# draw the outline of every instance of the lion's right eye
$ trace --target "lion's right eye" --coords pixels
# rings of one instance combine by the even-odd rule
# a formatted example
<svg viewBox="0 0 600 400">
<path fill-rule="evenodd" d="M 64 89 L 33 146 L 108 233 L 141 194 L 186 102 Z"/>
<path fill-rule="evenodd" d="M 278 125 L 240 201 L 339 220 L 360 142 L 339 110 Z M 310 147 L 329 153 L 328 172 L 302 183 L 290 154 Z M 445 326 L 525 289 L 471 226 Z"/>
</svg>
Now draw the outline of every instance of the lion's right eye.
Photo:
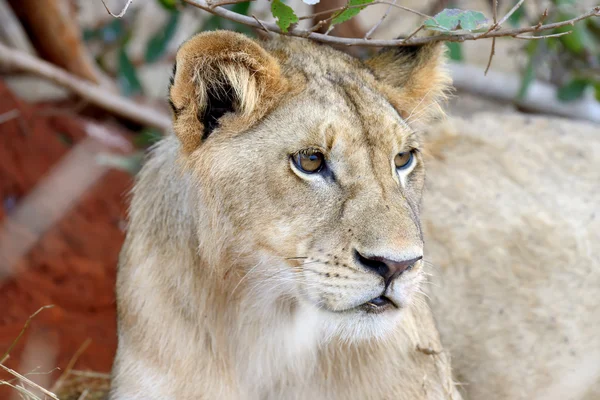
<svg viewBox="0 0 600 400">
<path fill-rule="evenodd" d="M 315 151 L 308 152 L 306 151 L 300 151 L 292 156 L 292 159 L 296 168 L 305 173 L 310 174 L 319 172 L 324 166 L 324 156 L 321 152 Z"/>
</svg>

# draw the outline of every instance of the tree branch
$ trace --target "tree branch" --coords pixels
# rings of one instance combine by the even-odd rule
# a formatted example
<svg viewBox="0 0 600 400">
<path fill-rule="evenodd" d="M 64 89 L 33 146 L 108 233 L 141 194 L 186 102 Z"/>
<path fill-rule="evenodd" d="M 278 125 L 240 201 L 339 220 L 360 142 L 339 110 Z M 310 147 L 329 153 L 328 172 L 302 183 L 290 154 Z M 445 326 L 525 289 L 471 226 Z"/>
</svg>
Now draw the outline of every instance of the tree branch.
<svg viewBox="0 0 600 400">
<path fill-rule="evenodd" d="M 205 0 L 182 0 L 187 3 L 215 15 L 258 29 L 267 29 L 272 32 L 284 35 L 307 38 L 317 41 L 334 45 L 377 47 L 390 47 L 416 45 L 439 41 L 458 42 L 498 37 L 514 37 L 527 33 L 549 30 L 569 25 L 573 25 L 577 22 L 588 18 L 600 16 L 600 6 L 596 6 L 586 13 L 572 19 L 544 25 L 538 25 L 512 29 L 502 29 L 487 31 L 483 33 L 471 33 L 455 35 L 440 34 L 426 37 L 413 37 L 408 40 L 404 39 L 381 40 L 335 37 L 313 32 L 295 27 L 284 33 L 276 24 L 263 21 L 257 21 L 253 18 L 236 13 L 221 7 L 212 8 Z M 388 2 L 380 2 L 380 4 L 391 4 Z M 498 24 L 504 20 L 506 15 Z"/>
<path fill-rule="evenodd" d="M 453 85 L 459 90 L 513 104 L 518 95 L 521 84 L 521 77 L 514 75 L 491 70 L 488 75 L 484 77 L 482 68 L 471 65 L 451 62 L 449 66 L 453 81 Z M 530 111 L 561 116 L 567 118 L 585 120 L 600 123 L 600 104 L 593 99 L 583 98 L 569 102 L 561 102 L 557 97 L 557 88 L 550 84 L 535 80 L 530 85 L 524 98 L 516 103 L 521 108 Z"/>
<path fill-rule="evenodd" d="M 155 127 L 165 131 L 171 128 L 172 122 L 170 117 L 155 109 L 138 103 L 107 91 L 96 85 L 75 76 L 47 62 L 18 50 L 12 49 L 0 43 L 0 64 L 28 72 L 45 78 L 70 90 L 91 103 L 103 108 L 114 114 L 138 123 Z"/>
<path fill-rule="evenodd" d="M 486 76 L 491 66 L 492 61 L 493 57 L 495 54 L 495 48 L 496 38 L 492 38 L 492 44 L 489 58 L 484 74 Z M 497 20 L 497 16 L 498 0 L 493 0 L 493 19 L 494 23 L 490 30 L 496 29 L 499 25 Z"/>
<path fill-rule="evenodd" d="M 121 12 L 118 14 L 116 14 L 112 13 L 106 4 L 104 0 L 101 0 L 107 12 L 112 16 L 116 18 L 122 18 L 126 13 L 133 0 L 128 0 Z"/>
</svg>

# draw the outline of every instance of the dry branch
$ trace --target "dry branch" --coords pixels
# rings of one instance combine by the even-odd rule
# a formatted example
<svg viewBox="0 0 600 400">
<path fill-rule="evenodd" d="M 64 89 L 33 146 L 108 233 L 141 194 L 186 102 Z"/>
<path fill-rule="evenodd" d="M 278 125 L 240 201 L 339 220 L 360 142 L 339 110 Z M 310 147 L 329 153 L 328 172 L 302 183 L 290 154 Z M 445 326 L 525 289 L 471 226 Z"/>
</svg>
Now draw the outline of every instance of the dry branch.
<svg viewBox="0 0 600 400">
<path fill-rule="evenodd" d="M 138 123 L 158 128 L 162 130 L 168 130 L 171 126 L 171 118 L 156 109 L 142 105 L 108 91 L 83 79 L 77 77 L 49 63 L 38 58 L 0 44 L 0 63 L 8 67 L 17 69 L 43 77 L 72 91 L 90 103 L 106 109 L 113 114 Z"/>
<path fill-rule="evenodd" d="M 9 2 L 22 23 L 39 55 L 43 58 L 77 76 L 98 83 L 107 84 L 107 81 L 88 52 L 86 47 L 82 40 L 82 35 L 79 25 L 73 22 L 76 17 L 72 4 L 69 0 L 44 0 L 41 8 L 39 0 L 10 0 Z"/>
<path fill-rule="evenodd" d="M 450 63 L 450 69 L 454 86 L 458 89 L 481 96 L 505 102 L 513 103 L 517 97 L 521 84 L 521 77 L 514 75 L 493 71 L 489 72 L 487 76 L 483 76 L 483 69 L 477 66 L 455 63 Z M 562 102 L 558 100 L 555 86 L 539 81 L 533 81 L 530 86 L 524 98 L 516 103 L 523 109 L 534 112 L 557 115 L 567 118 L 585 120 L 600 123 L 600 104 L 593 99 L 584 98 L 569 102 Z"/>
<path fill-rule="evenodd" d="M 6 0 L 0 0 L 0 40 L 12 47 L 17 48 L 31 54 L 35 54 L 35 50 L 22 26 L 11 7 L 9 5 Z"/>
<path fill-rule="evenodd" d="M 573 25 L 577 22 L 588 18 L 600 16 L 600 6 L 596 6 L 586 13 L 572 19 L 544 25 L 538 25 L 512 29 L 495 29 L 480 33 L 469 33 L 453 35 L 441 34 L 423 37 L 413 37 L 409 39 L 374 40 L 361 38 L 353 38 L 335 37 L 295 27 L 286 32 L 282 31 L 276 24 L 264 21 L 258 21 L 253 18 L 213 5 L 205 0 L 183 0 L 187 3 L 215 15 L 258 29 L 267 29 L 268 31 L 284 35 L 302 37 L 333 45 L 357 46 L 386 47 L 417 45 L 438 41 L 457 42 L 499 37 L 516 37 L 528 33 L 550 30 L 565 26 Z M 498 27 L 510 16 L 510 12 L 497 23 Z M 388 2 L 379 1 L 371 3 L 364 6 L 376 4 L 392 4 Z"/>
</svg>

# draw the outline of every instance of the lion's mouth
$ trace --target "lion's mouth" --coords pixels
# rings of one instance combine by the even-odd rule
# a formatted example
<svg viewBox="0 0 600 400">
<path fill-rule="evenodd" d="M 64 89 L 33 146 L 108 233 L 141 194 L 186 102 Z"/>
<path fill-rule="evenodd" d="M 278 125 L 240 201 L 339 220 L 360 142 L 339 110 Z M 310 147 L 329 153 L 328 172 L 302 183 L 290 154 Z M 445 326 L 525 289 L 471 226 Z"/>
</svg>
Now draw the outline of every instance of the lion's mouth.
<svg viewBox="0 0 600 400">
<path fill-rule="evenodd" d="M 378 314 L 394 308 L 399 308 L 394 302 L 384 295 L 381 295 L 362 304 L 358 308 L 368 313 L 374 314 Z"/>
</svg>

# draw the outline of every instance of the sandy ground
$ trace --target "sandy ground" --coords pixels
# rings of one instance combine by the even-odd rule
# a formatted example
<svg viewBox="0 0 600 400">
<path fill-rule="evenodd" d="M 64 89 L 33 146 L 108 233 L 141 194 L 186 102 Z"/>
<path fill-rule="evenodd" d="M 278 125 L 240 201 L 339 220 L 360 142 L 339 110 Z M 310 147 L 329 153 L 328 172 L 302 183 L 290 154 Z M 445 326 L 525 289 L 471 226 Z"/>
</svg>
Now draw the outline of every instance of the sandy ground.
<svg viewBox="0 0 600 400">
<path fill-rule="evenodd" d="M 99 180 L 47 231 L 35 239 L 33 248 L 15 264 L 9 266 L 11 275 L 0 280 L 0 354 L 4 353 L 19 333 L 28 317 L 43 305 L 55 304 L 55 308 L 41 311 L 13 351 L 7 365 L 22 372 L 47 372 L 57 367 L 64 369 L 71 358 L 88 338 L 92 341 L 77 362 L 76 368 L 107 372 L 110 368 L 116 344 L 115 302 L 114 297 L 115 267 L 120 247 L 124 236 L 125 196 L 131 184 L 131 177 L 124 172 L 111 170 Z M 30 106 L 21 101 L 0 82 L 0 116 L 17 109 L 20 115 L 0 125 L 0 196 L 3 206 L 0 210 L 0 229 L 6 228 L 7 214 L 12 212 L 43 180 L 71 148 L 87 138 L 77 117 L 66 114 L 53 114 L 53 109 Z M 61 373 L 56 370 L 50 375 L 31 376 L 35 380 L 46 381 L 54 379 Z M 22 226 L 23 240 L 28 240 L 39 233 Z M 6 386 L 1 386 L 0 398 L 9 399 Z M 33 209 L 29 215 L 38 217 Z M 0 372 L 0 379 L 7 377 Z"/>
</svg>

